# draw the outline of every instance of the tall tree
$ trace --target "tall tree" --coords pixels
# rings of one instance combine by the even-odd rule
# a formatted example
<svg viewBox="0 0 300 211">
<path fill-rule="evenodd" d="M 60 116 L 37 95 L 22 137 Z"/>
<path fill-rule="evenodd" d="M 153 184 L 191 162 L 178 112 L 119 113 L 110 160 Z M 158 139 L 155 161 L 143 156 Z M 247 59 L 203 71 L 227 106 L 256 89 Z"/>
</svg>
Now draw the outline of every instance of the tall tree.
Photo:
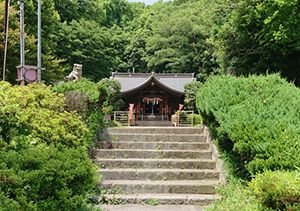
<svg viewBox="0 0 300 211">
<path fill-rule="evenodd" d="M 226 70 L 232 73 L 246 75 L 250 73 L 256 73 L 279 72 L 285 77 L 299 85 L 300 85 L 300 42 L 299 38 L 300 34 L 300 0 L 282 0 L 278 1 L 268 0 L 259 0 L 255 1 L 245 0 L 241 0 L 231 14 L 230 18 L 221 28 L 218 35 L 217 47 L 222 65 Z"/>
<path fill-rule="evenodd" d="M 69 24 L 64 24 L 60 32 L 61 34 L 59 42 L 58 55 L 66 60 L 69 64 L 78 63 L 83 64 L 83 74 L 88 77 L 94 80 L 98 80 L 110 76 L 112 71 L 116 71 L 122 68 L 123 62 L 121 58 L 122 54 L 121 55 L 122 47 L 126 45 L 122 43 L 122 33 L 118 27 L 109 29 L 99 26 L 99 23 L 82 19 L 78 21 L 73 21 Z"/>
</svg>

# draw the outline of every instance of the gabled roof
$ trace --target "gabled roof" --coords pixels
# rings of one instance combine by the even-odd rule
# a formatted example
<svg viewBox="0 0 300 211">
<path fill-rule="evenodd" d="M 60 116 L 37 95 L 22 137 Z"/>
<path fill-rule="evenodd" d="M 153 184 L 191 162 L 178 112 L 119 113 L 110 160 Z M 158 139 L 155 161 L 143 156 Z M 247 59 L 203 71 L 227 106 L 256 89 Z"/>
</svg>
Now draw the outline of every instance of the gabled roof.
<svg viewBox="0 0 300 211">
<path fill-rule="evenodd" d="M 184 93 L 184 85 L 195 80 L 194 75 L 195 74 L 189 73 L 161 73 L 163 74 L 157 73 L 112 73 L 112 78 L 120 82 L 121 86 L 121 92 L 124 93 L 130 92 L 135 90 L 143 86 L 152 80 L 156 80 L 160 85 L 165 87 L 176 92 Z"/>
</svg>

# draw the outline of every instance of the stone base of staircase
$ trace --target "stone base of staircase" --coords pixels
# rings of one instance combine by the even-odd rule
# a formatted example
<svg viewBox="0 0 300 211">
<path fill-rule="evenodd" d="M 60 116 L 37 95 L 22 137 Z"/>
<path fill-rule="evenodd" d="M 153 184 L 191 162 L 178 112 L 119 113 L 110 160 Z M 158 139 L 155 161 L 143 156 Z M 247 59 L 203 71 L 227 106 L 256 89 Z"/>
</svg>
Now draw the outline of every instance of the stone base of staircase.
<svg viewBox="0 0 300 211">
<path fill-rule="evenodd" d="M 108 190 L 113 189 L 115 194 L 106 194 L 98 197 L 99 201 L 108 203 L 137 204 L 149 204 L 153 203 L 163 205 L 189 205 L 206 206 L 220 198 L 216 193 L 216 188 L 222 181 L 223 176 L 218 163 L 218 154 L 210 139 L 207 129 L 203 127 L 199 128 L 149 127 L 130 127 L 126 128 L 107 128 L 108 140 L 100 140 L 97 144 L 97 148 L 93 149 L 94 163 L 99 166 L 98 172 L 102 178 L 100 186 Z"/>
</svg>

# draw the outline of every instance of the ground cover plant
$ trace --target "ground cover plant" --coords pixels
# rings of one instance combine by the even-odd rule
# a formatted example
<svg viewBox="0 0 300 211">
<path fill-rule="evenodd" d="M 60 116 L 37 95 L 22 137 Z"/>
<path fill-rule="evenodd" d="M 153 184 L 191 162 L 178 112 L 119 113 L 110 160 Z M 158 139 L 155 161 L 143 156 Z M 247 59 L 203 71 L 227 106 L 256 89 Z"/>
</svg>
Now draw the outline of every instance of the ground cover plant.
<svg viewBox="0 0 300 211">
<path fill-rule="evenodd" d="M 230 175 L 234 175 L 245 180 L 245 186 L 239 186 L 234 192 L 239 194 L 234 194 L 232 189 L 229 188 L 223 192 L 224 200 L 217 204 L 211 209 L 216 210 L 226 207 L 230 210 L 241 206 L 242 201 L 252 198 L 254 199 L 251 204 L 259 210 L 268 209 L 298 209 L 300 196 L 299 189 L 299 179 L 300 155 L 299 151 L 300 147 L 300 90 L 277 75 L 269 75 L 267 76 L 254 76 L 246 77 L 218 76 L 210 78 L 200 89 L 197 95 L 197 107 L 212 131 L 224 157 L 230 165 L 231 170 Z M 248 187 L 248 181 L 252 178 L 254 178 Z M 234 185 L 235 181 L 231 180 L 229 185 Z M 256 206 L 257 202 L 261 204 L 262 208 Z"/>
<path fill-rule="evenodd" d="M 81 117 L 73 112 L 69 112 L 64 109 L 65 104 L 64 97 L 53 92 L 50 87 L 42 84 L 33 84 L 26 86 L 12 86 L 8 83 L 0 82 L 0 200 L 1 198 L 0 210 L 70 210 L 75 209 L 80 210 L 84 210 L 88 208 L 86 201 L 87 195 L 93 188 L 97 181 L 95 172 L 95 168 L 88 156 L 87 149 L 89 145 L 88 136 L 89 132 Z"/>
</svg>

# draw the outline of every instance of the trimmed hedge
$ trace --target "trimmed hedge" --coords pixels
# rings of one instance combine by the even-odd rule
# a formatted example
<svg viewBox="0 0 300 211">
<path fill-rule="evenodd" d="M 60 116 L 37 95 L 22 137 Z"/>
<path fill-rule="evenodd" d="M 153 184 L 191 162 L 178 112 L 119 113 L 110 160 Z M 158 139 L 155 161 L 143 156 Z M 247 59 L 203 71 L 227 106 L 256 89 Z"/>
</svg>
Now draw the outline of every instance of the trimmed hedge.
<svg viewBox="0 0 300 211">
<path fill-rule="evenodd" d="M 237 78 L 230 76 L 219 76 L 210 78 L 201 88 L 197 95 L 197 107 L 208 124 L 214 128 L 223 148 L 231 150 L 239 156 L 239 160 L 249 173 L 254 174 L 268 170 L 294 170 L 300 167 L 300 90 L 293 85 L 280 78 L 278 75 L 270 75 L 266 76 L 254 76 Z"/>
<path fill-rule="evenodd" d="M 83 149 L 61 148 L 51 147 L 42 148 L 38 147 L 31 147 L 17 151 L 12 150 L 0 152 L 0 199 L 1 197 L 1 192 L 5 193 L 6 199 L 6 204 L 0 204 L 0 210 L 7 209 L 18 206 L 23 210 L 82 210 L 87 207 L 86 201 L 87 193 L 94 188 L 96 179 L 95 172 L 96 168 L 93 166 L 92 162 L 88 157 L 86 151 Z"/>
</svg>

